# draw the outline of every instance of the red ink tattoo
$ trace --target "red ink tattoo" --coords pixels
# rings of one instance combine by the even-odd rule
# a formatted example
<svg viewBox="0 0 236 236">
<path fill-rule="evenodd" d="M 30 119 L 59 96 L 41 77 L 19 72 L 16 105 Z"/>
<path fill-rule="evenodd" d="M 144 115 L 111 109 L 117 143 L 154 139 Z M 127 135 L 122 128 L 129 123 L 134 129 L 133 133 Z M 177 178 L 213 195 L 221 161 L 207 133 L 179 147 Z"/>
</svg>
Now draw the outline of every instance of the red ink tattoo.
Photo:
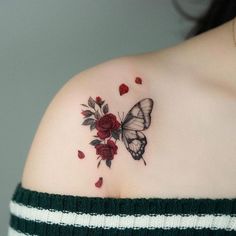
<svg viewBox="0 0 236 236">
<path fill-rule="evenodd" d="M 103 102 L 100 96 L 97 96 L 96 98 L 96 102 L 100 107 L 104 102 L 104 100 Z"/>
<path fill-rule="evenodd" d="M 116 116 L 111 113 L 107 114 L 106 114 L 96 121 L 96 129 L 98 130 L 97 135 L 100 139 L 104 139 L 110 137 L 112 132 L 114 132 L 120 128 L 120 124 L 117 120 Z"/>
<path fill-rule="evenodd" d="M 99 178 L 95 184 L 96 187 L 99 188 L 102 186 L 103 182 L 103 177 L 99 177 Z"/>
<path fill-rule="evenodd" d="M 107 140 L 107 142 L 103 144 L 99 144 L 95 145 L 96 150 L 96 154 L 100 156 L 101 158 L 101 159 L 98 163 L 98 167 L 99 167 L 101 160 L 105 160 L 108 167 L 111 167 L 111 162 L 113 159 L 115 154 L 117 154 L 117 150 L 118 148 L 114 141 L 110 140 Z"/>
<path fill-rule="evenodd" d="M 82 151 L 78 150 L 78 156 L 81 160 L 82 159 L 86 156 L 85 155 Z"/>
<path fill-rule="evenodd" d="M 91 97 L 88 100 L 88 105 L 84 104 L 80 104 L 88 109 L 82 112 L 84 120 L 82 125 L 89 126 L 91 131 L 96 129 L 95 139 L 90 142 L 91 145 L 93 145 L 96 151 L 98 163 L 97 164 L 97 169 L 103 160 L 110 169 L 115 156 L 117 153 L 118 147 L 116 144 L 117 140 L 122 141 L 134 160 L 143 160 L 145 166 L 146 162 L 143 157 L 147 143 L 147 139 L 142 131 L 148 129 L 151 123 L 151 114 L 153 107 L 153 100 L 149 98 L 142 99 L 133 106 L 126 115 L 124 119 L 118 121 L 115 115 L 109 112 L 109 107 L 101 97 L 96 97 L 96 100 Z M 101 186 L 103 180 L 101 176 L 98 182 L 94 185 Z"/>
<path fill-rule="evenodd" d="M 124 94 L 128 93 L 129 89 L 129 87 L 125 84 L 124 83 L 120 85 L 119 88 L 119 92 L 121 96 Z"/>
<path fill-rule="evenodd" d="M 91 96 L 88 101 L 88 106 L 91 110 L 86 111 L 88 115 L 83 117 L 85 119 L 82 124 L 89 126 L 91 131 L 96 129 L 97 133 L 94 140 L 89 143 L 94 146 L 97 155 L 98 155 L 97 159 L 99 159 L 97 166 L 98 168 L 103 160 L 110 169 L 115 153 L 116 155 L 118 147 L 115 143 L 117 139 L 119 139 L 121 128 L 120 130 L 121 125 L 114 114 L 109 113 L 109 107 L 100 97 L 96 97 L 95 101 Z"/>
<path fill-rule="evenodd" d="M 135 79 L 135 83 L 138 84 L 142 84 L 142 79 L 140 77 L 136 77 Z"/>
</svg>

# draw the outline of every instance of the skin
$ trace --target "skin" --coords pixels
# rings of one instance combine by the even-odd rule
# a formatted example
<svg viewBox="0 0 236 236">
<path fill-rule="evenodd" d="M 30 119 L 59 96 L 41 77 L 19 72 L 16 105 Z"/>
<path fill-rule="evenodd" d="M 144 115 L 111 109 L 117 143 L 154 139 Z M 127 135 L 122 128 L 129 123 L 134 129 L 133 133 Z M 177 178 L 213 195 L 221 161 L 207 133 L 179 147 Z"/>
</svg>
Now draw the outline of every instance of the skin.
<svg viewBox="0 0 236 236">
<path fill-rule="evenodd" d="M 129 197 L 133 198 L 140 197 L 182 198 L 189 197 L 200 198 L 204 197 L 213 198 L 232 198 L 236 196 L 235 180 L 236 176 L 236 73 L 236 49 L 232 40 L 232 21 L 170 48 L 135 55 L 131 55 L 113 59 L 102 63 L 83 71 L 69 80 L 57 93 L 48 106 L 37 130 L 28 154 L 22 178 L 23 187 L 44 192 L 85 196 L 90 196 L 124 198 Z M 90 132 L 88 127 L 82 126 L 81 103 L 86 103 L 89 97 L 101 96 L 109 105 L 110 111 L 117 116 L 118 111 L 126 114 L 133 105 L 144 97 L 151 97 L 154 101 L 151 126 L 144 132 L 148 141 L 144 155 L 147 165 L 140 161 L 133 160 L 122 142 L 118 142 L 118 154 L 114 157 L 111 170 L 103 162 L 98 169 L 95 150 L 89 143 L 95 133 Z M 119 95 L 118 88 L 121 83 L 125 83 L 130 86 L 130 91 L 123 96 Z M 93 185 L 101 175 L 103 179 L 103 186 L 98 189 Z M 85 154 L 85 159 L 77 159 L 77 149 L 83 150 Z M 143 85 L 134 84 L 134 80 L 137 75 L 143 79 Z"/>
</svg>

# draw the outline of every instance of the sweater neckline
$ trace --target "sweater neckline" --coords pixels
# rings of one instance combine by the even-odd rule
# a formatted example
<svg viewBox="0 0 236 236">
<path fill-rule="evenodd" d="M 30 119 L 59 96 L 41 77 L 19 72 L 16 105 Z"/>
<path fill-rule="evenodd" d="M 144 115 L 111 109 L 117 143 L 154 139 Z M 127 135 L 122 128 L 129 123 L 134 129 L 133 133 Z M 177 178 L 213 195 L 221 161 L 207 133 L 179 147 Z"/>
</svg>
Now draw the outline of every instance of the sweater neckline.
<svg viewBox="0 0 236 236">
<path fill-rule="evenodd" d="M 20 204 L 43 209 L 51 209 L 59 211 L 78 212 L 92 212 L 96 214 L 154 214 L 158 213 L 163 214 L 189 214 L 193 213 L 202 214 L 209 214 L 213 213 L 226 214 L 236 214 L 236 198 L 159 198 L 122 198 L 100 197 L 77 196 L 71 195 L 66 195 L 36 191 L 24 188 L 20 182 L 16 188 L 11 201 L 19 203 Z"/>
</svg>

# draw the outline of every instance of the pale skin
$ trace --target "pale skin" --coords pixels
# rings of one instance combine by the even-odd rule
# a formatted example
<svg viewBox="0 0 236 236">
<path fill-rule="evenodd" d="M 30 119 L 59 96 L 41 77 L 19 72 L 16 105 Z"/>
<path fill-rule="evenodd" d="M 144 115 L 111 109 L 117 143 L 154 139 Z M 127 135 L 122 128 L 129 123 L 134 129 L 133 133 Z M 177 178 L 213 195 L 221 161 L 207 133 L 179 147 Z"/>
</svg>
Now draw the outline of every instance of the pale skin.
<svg viewBox="0 0 236 236">
<path fill-rule="evenodd" d="M 184 198 L 188 197 L 201 198 L 232 198 L 236 196 L 236 97 L 236 48 L 233 43 L 232 36 L 232 21 L 187 41 L 166 49 L 118 58 L 99 64 L 76 75 L 67 82 L 55 96 L 49 105 L 40 123 L 29 151 L 22 178 L 23 187 L 44 192 L 85 196 L 90 196 L 124 198 L 129 197 Z M 149 129 L 145 131 L 148 141 L 144 157 L 147 163 L 145 167 L 142 161 L 136 161 L 132 159 L 122 143 L 118 143 L 118 154 L 114 157 L 111 170 L 104 165 L 97 168 L 94 149 L 89 143 L 91 139 L 91 133 L 88 128 L 81 125 L 82 120 L 80 104 L 88 100 L 89 96 L 100 96 L 108 102 L 111 111 L 115 114 L 119 111 L 127 112 L 132 106 L 142 98 L 149 97 L 154 100 L 154 107 L 152 113 L 152 123 Z M 121 83 L 127 83 L 130 87 L 130 91 L 123 96 L 119 95 L 118 88 Z M 104 177 L 104 184 L 100 189 L 94 187 L 94 183 L 100 175 Z M 77 149 L 82 149 L 86 156 L 83 160 L 77 158 Z M 140 87 L 134 83 L 135 76 L 139 76 L 143 79 L 143 83 Z"/>
</svg>

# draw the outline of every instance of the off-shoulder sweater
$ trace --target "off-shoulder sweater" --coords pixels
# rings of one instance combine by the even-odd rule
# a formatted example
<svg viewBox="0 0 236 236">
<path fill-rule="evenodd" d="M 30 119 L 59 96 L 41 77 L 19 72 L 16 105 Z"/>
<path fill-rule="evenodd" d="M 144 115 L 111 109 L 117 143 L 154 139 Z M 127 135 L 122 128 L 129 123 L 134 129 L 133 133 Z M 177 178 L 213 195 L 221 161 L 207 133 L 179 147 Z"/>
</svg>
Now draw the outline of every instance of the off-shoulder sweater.
<svg viewBox="0 0 236 236">
<path fill-rule="evenodd" d="M 223 198 L 219 199 L 201 198 L 111 198 L 93 197 L 77 196 L 54 194 L 34 191 L 23 188 L 19 183 L 10 202 L 10 219 L 8 236 L 21 236 L 25 235 L 32 236 L 73 236 L 77 235 L 81 236 L 86 235 L 130 235 L 181 236 L 236 236 L 236 198 Z"/>
</svg>

